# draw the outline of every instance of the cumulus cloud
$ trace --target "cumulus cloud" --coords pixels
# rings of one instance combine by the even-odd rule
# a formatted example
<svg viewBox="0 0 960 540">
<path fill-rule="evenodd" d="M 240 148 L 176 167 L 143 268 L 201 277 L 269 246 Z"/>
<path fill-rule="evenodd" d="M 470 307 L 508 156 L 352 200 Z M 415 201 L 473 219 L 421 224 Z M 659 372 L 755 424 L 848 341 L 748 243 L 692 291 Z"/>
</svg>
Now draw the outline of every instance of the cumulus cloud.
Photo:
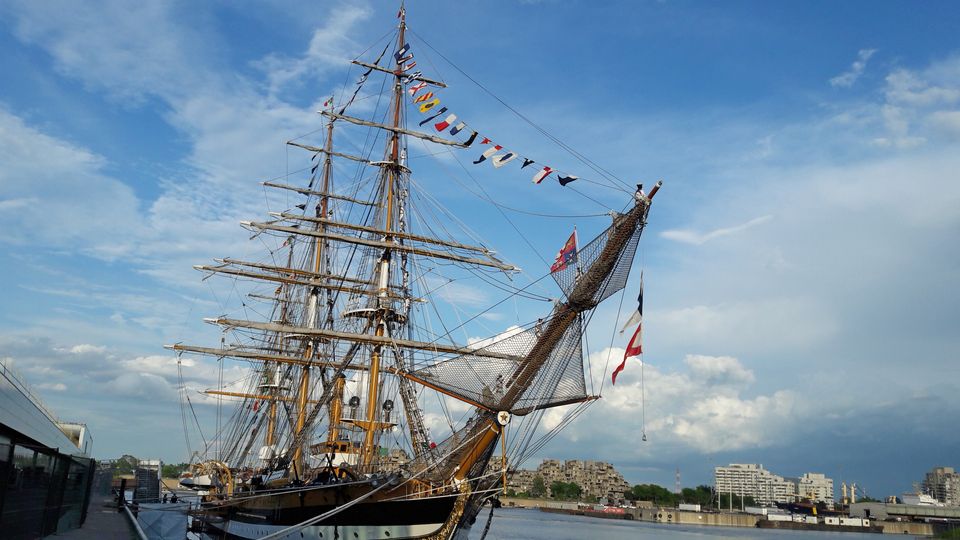
<svg viewBox="0 0 960 540">
<path fill-rule="evenodd" d="M 756 393 L 754 373 L 734 357 L 689 354 L 683 359 L 683 368 L 670 368 L 666 362 L 653 363 L 630 360 L 615 386 L 606 386 L 603 399 L 590 409 L 587 417 L 603 421 L 602 425 L 618 427 L 605 436 L 617 438 L 620 445 L 635 442 L 636 433 L 646 432 L 650 446 L 636 448 L 644 455 L 657 452 L 669 447 L 678 448 L 685 452 L 713 453 L 731 450 L 766 447 L 781 442 L 791 423 L 802 421 L 810 412 L 796 406 L 796 394 L 787 390 L 777 390 L 767 394 L 747 396 Z M 591 440 L 600 434 L 600 427 L 588 419 L 576 423 L 569 428 L 571 440 Z M 623 349 L 611 348 L 592 354 L 591 361 L 602 363 L 608 358 L 622 358 Z"/>
<path fill-rule="evenodd" d="M 852 64 L 849 70 L 830 79 L 831 86 L 838 87 L 851 87 L 863 73 L 866 67 L 868 61 L 876 51 L 876 49 L 862 49 L 858 52 L 857 59 Z"/>
</svg>

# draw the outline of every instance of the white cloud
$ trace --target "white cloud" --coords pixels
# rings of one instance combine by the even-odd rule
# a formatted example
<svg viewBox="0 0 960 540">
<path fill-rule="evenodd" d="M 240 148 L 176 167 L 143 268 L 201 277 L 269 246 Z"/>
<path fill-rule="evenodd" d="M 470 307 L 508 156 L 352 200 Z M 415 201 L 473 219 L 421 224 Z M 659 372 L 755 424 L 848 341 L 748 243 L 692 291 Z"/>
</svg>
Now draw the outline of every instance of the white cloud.
<svg viewBox="0 0 960 540">
<path fill-rule="evenodd" d="M 603 399 L 590 409 L 586 417 L 572 425 L 561 437 L 573 441 L 596 440 L 604 426 L 616 425 L 617 429 L 604 433 L 608 445 L 636 443 L 636 433 L 646 432 L 649 445 L 635 448 L 638 453 L 649 454 L 673 447 L 675 451 L 713 453 L 730 450 L 764 447 L 784 442 L 792 423 L 803 421 L 810 412 L 796 406 L 796 397 L 793 392 L 781 390 L 746 398 L 746 393 L 755 393 L 756 376 L 736 358 L 704 355 L 687 355 L 684 361 L 685 369 L 667 369 L 667 362 L 661 361 L 656 365 L 647 362 L 642 368 L 639 361 L 629 360 L 616 385 L 606 385 Z M 592 353 L 591 360 L 603 363 L 607 357 L 620 359 L 624 349 L 614 348 Z"/>
<path fill-rule="evenodd" d="M 954 137 L 960 136 L 960 111 L 954 110 L 941 110 L 930 113 L 929 120 L 931 126 L 947 135 Z"/>
<path fill-rule="evenodd" d="M 104 346 L 98 346 L 87 344 L 81 344 L 73 346 L 68 351 L 73 354 L 89 354 L 93 353 L 98 354 L 103 354 L 108 349 Z"/>
<path fill-rule="evenodd" d="M 830 79 L 831 86 L 838 87 L 851 87 L 863 73 L 866 67 L 868 61 L 876 51 L 876 49 L 861 49 L 858 53 L 858 58 L 852 64 L 849 70 L 837 76 Z"/>
<path fill-rule="evenodd" d="M 765 215 L 750 220 L 741 224 L 729 227 L 715 229 L 706 233 L 700 233 L 690 230 L 671 230 L 663 231 L 660 235 L 665 238 L 679 242 L 696 245 L 701 245 L 715 239 L 736 234 L 764 223 L 772 219 L 771 215 Z"/>
<path fill-rule="evenodd" d="M 333 10 L 323 26 L 315 30 L 305 53 L 300 58 L 287 58 L 271 54 L 254 64 L 264 71 L 269 80 L 269 91 L 271 95 L 276 95 L 286 86 L 294 83 L 299 84 L 308 79 L 316 77 L 332 67 L 345 65 L 355 45 L 351 37 L 351 31 L 356 24 L 369 18 L 372 14 L 371 10 L 363 6 L 355 6 L 344 5 Z"/>
</svg>

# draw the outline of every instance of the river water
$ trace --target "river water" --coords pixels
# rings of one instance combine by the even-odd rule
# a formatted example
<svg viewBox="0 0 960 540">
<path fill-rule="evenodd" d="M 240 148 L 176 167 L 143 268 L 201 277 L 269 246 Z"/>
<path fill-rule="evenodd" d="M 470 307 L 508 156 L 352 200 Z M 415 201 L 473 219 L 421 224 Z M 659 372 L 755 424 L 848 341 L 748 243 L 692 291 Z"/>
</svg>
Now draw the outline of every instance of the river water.
<svg viewBox="0 0 960 540">
<path fill-rule="evenodd" d="M 495 510 L 492 526 L 485 540 L 671 540 L 700 539 L 704 540 L 777 538 L 783 540 L 808 540 L 824 538 L 854 540 L 866 537 L 879 540 L 880 536 L 867 533 L 775 530 L 729 527 L 689 526 L 611 519 L 606 519 L 541 512 L 535 509 L 504 509 Z M 479 516 L 469 535 L 470 540 L 479 540 L 490 510 L 486 509 Z"/>
</svg>

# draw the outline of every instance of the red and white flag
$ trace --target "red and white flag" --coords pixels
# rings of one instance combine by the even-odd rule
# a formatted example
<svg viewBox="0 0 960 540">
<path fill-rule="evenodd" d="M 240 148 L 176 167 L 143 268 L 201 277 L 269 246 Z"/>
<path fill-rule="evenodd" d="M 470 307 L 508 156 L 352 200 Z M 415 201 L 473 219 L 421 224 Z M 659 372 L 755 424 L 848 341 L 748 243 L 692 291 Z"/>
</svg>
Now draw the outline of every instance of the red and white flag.
<svg viewBox="0 0 960 540">
<path fill-rule="evenodd" d="M 435 124 L 434 126 L 437 131 L 443 131 L 448 127 L 455 121 L 457 117 L 454 113 L 448 116 L 441 122 Z"/>
<path fill-rule="evenodd" d="M 550 167 L 543 167 L 542 170 L 535 174 L 532 179 L 533 183 L 538 184 L 542 182 L 547 176 L 553 172 L 553 169 Z"/>
<path fill-rule="evenodd" d="M 427 87 L 427 82 L 421 82 L 407 88 L 407 92 L 412 96 L 413 96 L 421 90 Z"/>
<path fill-rule="evenodd" d="M 612 383 L 615 384 L 619 373 L 624 370 L 628 358 L 642 354 L 642 324 L 640 324 L 635 331 L 625 351 L 623 360 L 617 368 L 613 371 L 612 378 Z"/>
</svg>

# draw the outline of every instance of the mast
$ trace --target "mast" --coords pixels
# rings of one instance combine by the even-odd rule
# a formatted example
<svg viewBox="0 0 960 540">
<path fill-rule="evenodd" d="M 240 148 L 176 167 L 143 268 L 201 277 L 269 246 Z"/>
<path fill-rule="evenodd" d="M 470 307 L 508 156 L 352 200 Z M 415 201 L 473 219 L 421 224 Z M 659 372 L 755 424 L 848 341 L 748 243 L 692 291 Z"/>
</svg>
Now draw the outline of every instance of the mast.
<svg viewBox="0 0 960 540">
<path fill-rule="evenodd" d="M 371 463 L 376 449 L 377 435 L 381 428 L 377 421 L 379 410 L 380 369 L 382 360 L 383 346 L 377 343 L 373 348 L 368 375 L 367 402 L 363 441 L 361 449 L 361 464 L 367 468 Z M 395 203 L 395 190 L 401 173 L 400 154 L 400 131 L 396 130 L 391 131 L 389 154 L 391 165 L 383 169 L 385 185 L 383 198 L 385 203 L 384 226 L 385 242 L 393 242 L 393 215 Z M 376 312 L 375 337 L 384 337 L 387 329 L 388 311 L 392 311 L 392 304 L 389 297 L 390 266 L 392 251 L 388 246 L 383 252 L 379 261 L 378 282 L 378 308 Z M 393 104 L 392 126 L 396 129 L 400 127 L 403 96 L 401 69 L 396 65 L 394 73 Z M 400 18 L 397 46 L 400 50 L 405 45 L 405 17 Z"/>
<path fill-rule="evenodd" d="M 328 196 L 322 195 L 316 209 L 316 231 L 319 233 L 315 239 L 312 271 L 317 275 L 329 275 L 324 265 L 326 239 L 322 236 L 326 231 L 327 224 L 320 220 L 328 218 Z M 310 387 L 310 378 L 311 364 L 302 367 L 299 387 L 294 435 L 296 440 L 300 440 L 306 425 Z M 321 193 L 327 194 L 330 190 L 332 164 L 331 157 L 334 119 L 330 119 L 327 126 Z M 321 286 L 313 286 L 310 290 L 307 307 L 308 311 L 307 327 L 318 328 L 320 292 Z M 304 470 L 303 444 L 296 444 L 291 461 L 293 466 L 292 475 L 296 478 L 302 478 Z M 313 339 L 308 343 L 303 358 L 309 362 L 315 355 L 320 339 Z M 332 315 L 328 308 L 324 325 Z M 321 278 L 322 283 L 326 284 L 327 278 Z M 330 295 L 330 290 L 325 288 L 326 294 Z"/>
</svg>

